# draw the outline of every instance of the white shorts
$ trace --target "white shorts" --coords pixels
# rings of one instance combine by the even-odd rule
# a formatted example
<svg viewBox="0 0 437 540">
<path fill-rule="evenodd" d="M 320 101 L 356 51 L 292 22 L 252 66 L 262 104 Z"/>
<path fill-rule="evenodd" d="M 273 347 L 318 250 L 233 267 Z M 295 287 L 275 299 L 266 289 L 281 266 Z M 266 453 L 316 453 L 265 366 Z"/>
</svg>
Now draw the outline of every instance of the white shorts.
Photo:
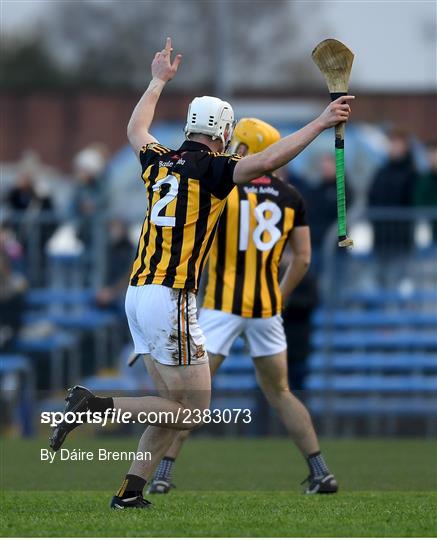
<svg viewBox="0 0 437 540">
<path fill-rule="evenodd" d="M 287 349 L 287 345 L 283 325 L 283 321 L 281 316 L 277 315 L 267 318 L 248 318 L 216 310 L 202 308 L 200 312 L 199 322 L 206 339 L 206 345 L 208 352 L 225 356 L 229 354 L 232 344 L 238 336 L 242 335 L 247 343 L 251 357 L 270 356 L 281 352 Z"/>
<path fill-rule="evenodd" d="M 160 285 L 151 284 L 140 286 L 129 286 L 127 291 L 125 305 L 126 313 L 135 348 L 135 354 L 149 354 L 157 361 L 163 364 L 174 366 L 196 364 L 200 364 L 208 361 L 205 345 L 205 339 L 197 321 L 197 313 L 196 298 L 194 293 L 185 290 L 173 289 Z"/>
</svg>

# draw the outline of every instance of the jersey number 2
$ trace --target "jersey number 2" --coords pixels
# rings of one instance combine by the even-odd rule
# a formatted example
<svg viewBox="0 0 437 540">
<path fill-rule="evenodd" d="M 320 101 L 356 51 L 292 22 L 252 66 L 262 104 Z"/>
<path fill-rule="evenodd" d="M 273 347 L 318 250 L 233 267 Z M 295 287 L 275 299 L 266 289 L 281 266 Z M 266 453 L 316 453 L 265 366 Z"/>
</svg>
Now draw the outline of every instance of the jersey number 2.
<svg viewBox="0 0 437 540">
<path fill-rule="evenodd" d="M 175 199 L 178 193 L 179 185 L 178 181 L 175 176 L 169 174 L 168 176 L 158 181 L 153 187 L 153 191 L 159 191 L 164 184 L 168 184 L 170 188 L 167 194 L 161 199 L 154 204 L 151 210 L 151 220 L 156 226 L 169 227 L 174 227 L 177 219 L 174 217 L 164 215 L 160 215 L 160 212 Z"/>
<path fill-rule="evenodd" d="M 257 223 L 257 226 L 253 232 L 253 240 L 257 249 L 261 251 L 266 251 L 271 249 L 281 237 L 281 232 L 276 226 L 279 222 L 282 216 L 281 209 L 274 203 L 270 201 L 265 201 L 254 208 L 254 212 Z M 239 251 L 247 251 L 249 239 L 250 215 L 250 202 L 243 199 L 240 203 L 240 224 L 239 247 Z M 269 232 L 269 240 L 264 242 L 262 238 L 265 231 Z M 264 217 L 266 212 L 270 212 L 269 218 Z"/>
</svg>

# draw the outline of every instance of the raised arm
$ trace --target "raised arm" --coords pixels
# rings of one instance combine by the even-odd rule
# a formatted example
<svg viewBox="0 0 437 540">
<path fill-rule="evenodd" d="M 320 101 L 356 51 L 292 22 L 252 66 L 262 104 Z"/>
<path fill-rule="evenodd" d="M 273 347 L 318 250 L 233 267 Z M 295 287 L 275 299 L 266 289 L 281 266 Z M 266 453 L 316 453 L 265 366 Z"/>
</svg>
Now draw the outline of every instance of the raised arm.
<svg viewBox="0 0 437 540">
<path fill-rule="evenodd" d="M 249 155 L 241 159 L 237 164 L 234 170 L 233 181 L 238 184 L 248 182 L 251 180 L 259 177 L 268 172 L 273 171 L 285 165 L 295 157 L 315 139 L 323 131 L 349 119 L 350 109 L 348 102 L 354 99 L 354 96 L 343 96 L 332 102 L 321 114 L 321 115 L 298 131 L 282 139 L 261 152 Z"/>
<path fill-rule="evenodd" d="M 156 139 L 151 135 L 149 131 L 154 115 L 157 102 L 166 83 L 173 78 L 176 73 L 182 58 L 180 54 L 177 55 L 172 64 L 171 60 L 172 46 L 171 38 L 167 38 L 165 48 L 161 51 L 156 53 L 151 66 L 152 79 L 147 89 L 136 106 L 129 121 L 127 128 L 127 136 L 130 144 L 137 156 L 142 146 L 152 142 L 156 142 Z"/>
</svg>

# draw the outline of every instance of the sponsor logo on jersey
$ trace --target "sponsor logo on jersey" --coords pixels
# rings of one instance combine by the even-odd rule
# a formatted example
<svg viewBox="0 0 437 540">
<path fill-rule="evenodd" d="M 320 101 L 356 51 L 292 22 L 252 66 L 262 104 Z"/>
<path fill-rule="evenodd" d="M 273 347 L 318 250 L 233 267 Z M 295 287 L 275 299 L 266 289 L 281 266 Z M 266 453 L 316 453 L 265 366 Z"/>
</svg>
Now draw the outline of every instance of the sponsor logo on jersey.
<svg viewBox="0 0 437 540">
<path fill-rule="evenodd" d="M 279 191 L 271 186 L 266 187 L 262 186 L 244 186 L 244 189 L 245 193 L 267 194 L 270 195 L 277 197 L 279 196 Z"/>
<path fill-rule="evenodd" d="M 159 167 L 165 167 L 167 168 L 172 167 L 175 165 L 183 165 L 185 164 L 185 160 L 181 158 L 179 158 L 178 161 L 174 162 L 175 161 L 168 161 L 162 162 L 164 161 L 159 161 Z"/>
</svg>

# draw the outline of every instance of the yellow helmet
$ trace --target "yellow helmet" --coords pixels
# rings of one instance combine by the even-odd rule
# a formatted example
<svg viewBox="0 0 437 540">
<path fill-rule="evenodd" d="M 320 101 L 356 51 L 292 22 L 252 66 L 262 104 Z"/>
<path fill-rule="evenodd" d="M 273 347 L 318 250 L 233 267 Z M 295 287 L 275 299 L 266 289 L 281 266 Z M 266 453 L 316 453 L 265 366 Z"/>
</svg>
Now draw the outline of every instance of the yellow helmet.
<svg viewBox="0 0 437 540">
<path fill-rule="evenodd" d="M 257 118 L 244 118 L 239 120 L 235 127 L 230 145 L 230 149 L 231 153 L 235 153 L 241 143 L 242 144 L 246 145 L 248 150 L 248 154 L 255 154 L 265 149 L 280 139 L 280 133 L 271 125 Z"/>
</svg>

